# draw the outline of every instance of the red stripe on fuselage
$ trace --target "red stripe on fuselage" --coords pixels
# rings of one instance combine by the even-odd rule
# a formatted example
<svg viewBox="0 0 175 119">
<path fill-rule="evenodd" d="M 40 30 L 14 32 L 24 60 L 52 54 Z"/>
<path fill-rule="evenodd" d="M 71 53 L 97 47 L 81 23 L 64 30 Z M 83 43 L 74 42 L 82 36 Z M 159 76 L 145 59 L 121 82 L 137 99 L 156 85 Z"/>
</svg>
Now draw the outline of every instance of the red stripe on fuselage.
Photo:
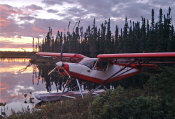
<svg viewBox="0 0 175 119">
<path fill-rule="evenodd" d="M 69 72 L 69 74 L 73 77 L 80 79 L 89 81 L 94 82 L 99 84 L 103 84 L 104 82 L 105 81 L 97 78 L 96 78 L 84 75 L 73 72 Z"/>
<path fill-rule="evenodd" d="M 132 73 L 122 75 L 118 77 L 116 77 L 106 80 L 104 80 L 97 78 L 92 77 L 85 75 L 73 72 L 72 73 L 69 69 L 69 65 L 67 63 L 63 63 L 64 65 L 64 69 L 69 73 L 71 77 L 74 77 L 80 79 L 89 81 L 100 84 L 104 84 L 113 82 L 117 80 L 119 80 L 133 76 L 141 72 L 141 70 L 137 69 L 140 70 Z M 65 73 L 61 73 L 64 75 L 65 75 Z"/>
</svg>

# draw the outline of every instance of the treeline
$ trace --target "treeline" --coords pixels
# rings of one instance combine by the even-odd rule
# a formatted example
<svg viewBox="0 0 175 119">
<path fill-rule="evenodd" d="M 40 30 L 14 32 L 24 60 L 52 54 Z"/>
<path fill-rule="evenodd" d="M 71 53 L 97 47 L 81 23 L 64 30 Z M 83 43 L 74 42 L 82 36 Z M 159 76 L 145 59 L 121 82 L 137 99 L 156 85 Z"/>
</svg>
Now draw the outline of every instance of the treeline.
<svg viewBox="0 0 175 119">
<path fill-rule="evenodd" d="M 69 32 L 69 28 L 67 33 L 59 32 L 58 30 L 56 37 L 53 36 L 51 27 L 49 30 L 46 37 L 44 38 L 42 43 L 39 47 L 40 51 L 47 52 L 60 52 L 62 42 L 64 41 L 64 52 L 75 53 L 79 53 L 83 54 L 87 56 L 94 57 L 98 55 L 98 54 L 107 53 L 121 53 L 144 52 L 158 52 L 175 51 L 175 34 L 174 27 L 172 23 L 171 10 L 171 8 L 169 8 L 167 14 L 163 14 L 163 12 L 161 8 L 159 11 L 159 17 L 158 21 L 155 21 L 155 17 L 153 8 L 152 10 L 152 15 L 151 20 L 149 20 L 143 17 L 141 17 L 141 22 L 138 21 L 136 22 L 129 20 L 126 16 L 125 20 L 125 24 L 123 28 L 119 29 L 117 25 L 116 24 L 114 36 L 113 34 L 112 36 L 111 28 L 111 24 L 110 19 L 101 24 L 100 28 L 97 27 L 96 24 L 95 18 L 94 17 L 93 25 L 88 27 L 85 31 L 83 31 L 83 27 L 79 27 L 80 20 L 79 22 L 78 22 L 76 27 L 74 28 L 72 33 Z M 69 27 L 70 26 L 70 22 L 68 26 Z"/>
</svg>

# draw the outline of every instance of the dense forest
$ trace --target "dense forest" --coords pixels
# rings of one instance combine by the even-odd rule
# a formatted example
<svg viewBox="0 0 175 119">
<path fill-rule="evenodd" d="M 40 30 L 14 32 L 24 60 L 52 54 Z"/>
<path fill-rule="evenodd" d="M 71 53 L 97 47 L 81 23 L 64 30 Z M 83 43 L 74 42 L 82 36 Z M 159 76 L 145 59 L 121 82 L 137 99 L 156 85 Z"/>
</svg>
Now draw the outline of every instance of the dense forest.
<svg viewBox="0 0 175 119">
<path fill-rule="evenodd" d="M 39 48 L 39 51 L 46 52 L 60 52 L 62 42 L 64 42 L 63 52 L 74 53 L 79 53 L 91 57 L 95 57 L 99 54 L 108 53 L 123 53 L 146 52 L 166 52 L 175 51 L 175 34 L 174 27 L 172 23 L 171 8 L 169 8 L 167 13 L 163 14 L 162 8 L 159 11 L 158 21 L 155 21 L 155 14 L 152 8 L 151 15 L 151 21 L 141 16 L 141 22 L 129 21 L 127 17 L 125 19 L 125 24 L 123 28 L 119 29 L 117 24 L 115 28 L 115 33 L 111 33 L 111 26 L 110 19 L 101 24 L 101 28 L 97 28 L 95 19 L 94 17 L 93 26 L 88 26 L 84 33 L 83 27 L 79 27 L 81 22 L 76 23 L 72 33 L 69 32 L 70 21 L 68 25 L 68 29 L 67 33 L 60 32 L 58 31 L 55 37 L 52 33 L 52 29 L 50 27 L 46 36 L 43 40 L 42 44 L 37 44 Z M 119 85 L 125 88 L 132 87 L 138 87 L 143 88 L 143 86 L 149 78 L 149 75 L 143 73 L 132 77 L 112 83 L 111 85 L 115 87 Z M 65 79 L 59 76 L 53 74 L 51 78 L 45 75 L 46 87 L 49 92 L 51 89 L 51 82 L 55 83 L 56 86 L 60 86 Z M 39 74 L 48 74 L 43 72 L 47 72 L 51 70 L 54 66 L 48 70 L 38 67 L 42 73 Z M 96 84 L 89 83 L 88 86 L 92 84 L 92 88 L 96 88 Z M 58 82 L 58 77 L 60 78 Z M 109 85 L 106 86 L 109 87 Z"/>
<path fill-rule="evenodd" d="M 70 21 L 68 27 L 68 33 L 63 33 L 58 31 L 56 37 L 52 34 L 52 30 L 50 27 L 46 36 L 43 40 L 42 44 L 37 44 L 40 51 L 45 52 L 60 52 L 61 48 L 61 45 L 64 41 L 64 47 L 63 52 L 74 53 L 80 53 L 90 57 L 95 57 L 99 54 L 108 53 L 116 53 L 149 52 L 166 52 L 175 51 L 175 34 L 174 27 L 172 23 L 171 8 L 169 8 L 167 14 L 163 14 L 162 8 L 159 10 L 159 14 L 157 23 L 155 20 L 154 10 L 151 11 L 152 15 L 151 20 L 142 17 L 141 22 L 128 21 L 126 16 L 124 28 L 119 29 L 117 25 L 116 26 L 115 33 L 114 37 L 112 34 L 111 29 L 110 19 L 104 23 L 102 23 L 100 28 L 97 28 L 94 18 L 93 26 L 89 26 L 84 33 L 83 31 L 83 27 L 79 27 L 80 25 L 80 21 L 76 24 L 74 28 L 72 33 L 69 32 Z M 118 81 L 108 85 L 107 86 L 111 85 L 115 87 L 119 85 L 125 88 L 134 87 L 138 87 L 143 88 L 144 83 L 145 84 L 149 77 L 148 73 L 143 73 L 132 77 Z M 56 74 L 49 76 L 45 75 L 46 87 L 49 92 L 51 89 L 51 84 L 54 83 L 58 87 L 66 80 Z M 42 76 L 48 72 L 56 66 L 53 65 L 50 69 L 42 68 L 39 64 L 38 67 Z M 89 83 L 88 86 L 92 84 L 92 88 L 96 88 L 96 84 Z M 58 79 L 59 76 L 59 81 Z"/>
<path fill-rule="evenodd" d="M 43 40 L 42 44 L 39 45 L 39 49 L 40 51 L 49 52 L 60 52 L 62 42 L 64 42 L 64 52 L 75 53 L 80 53 L 87 56 L 91 57 L 95 57 L 99 54 L 116 53 L 123 53 L 146 52 L 160 52 L 175 51 L 175 36 L 174 27 L 172 23 L 171 10 L 171 8 L 169 8 L 167 14 L 163 14 L 163 12 L 161 8 L 159 11 L 158 21 L 155 21 L 155 14 L 153 8 L 152 10 L 151 15 L 151 20 L 149 20 L 143 17 L 141 17 L 141 21 L 128 21 L 128 19 L 126 16 L 125 20 L 125 24 L 123 28 L 119 29 L 117 25 L 116 24 L 115 33 L 111 33 L 111 26 L 110 17 L 108 20 L 101 24 L 100 28 L 97 28 L 95 19 L 94 17 L 93 25 L 88 27 L 85 31 L 84 33 L 83 28 L 84 27 L 79 27 L 80 25 L 80 21 L 76 23 L 75 28 L 74 26 L 73 31 L 71 34 L 69 31 L 70 21 L 68 25 L 68 29 L 67 33 L 60 32 L 58 31 L 55 38 L 53 35 L 50 27 L 47 35 Z"/>
</svg>

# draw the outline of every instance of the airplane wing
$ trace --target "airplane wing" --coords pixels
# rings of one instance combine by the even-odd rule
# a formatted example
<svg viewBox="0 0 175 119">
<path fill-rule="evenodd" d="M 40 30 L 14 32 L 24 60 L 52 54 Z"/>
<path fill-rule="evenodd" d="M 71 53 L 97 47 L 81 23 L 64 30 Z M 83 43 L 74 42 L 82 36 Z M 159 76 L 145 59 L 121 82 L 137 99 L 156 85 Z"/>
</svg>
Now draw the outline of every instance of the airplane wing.
<svg viewBox="0 0 175 119">
<path fill-rule="evenodd" d="M 75 62 L 73 63 L 77 62 L 76 63 L 80 61 L 84 58 L 88 58 L 85 56 L 80 54 L 70 53 L 63 53 L 63 61 L 71 62 Z M 59 59 L 60 59 L 61 53 L 57 53 L 47 52 L 39 52 L 35 54 L 40 56 L 47 57 L 51 57 L 55 58 L 55 57 Z"/>
<path fill-rule="evenodd" d="M 125 63 L 123 64 L 127 63 L 127 64 L 132 62 L 132 64 L 151 64 L 168 63 L 175 63 L 175 52 L 161 52 L 157 53 L 130 53 L 114 54 L 99 54 L 97 57 L 100 59 L 98 60 L 103 60 L 110 61 L 114 63 Z"/>
<path fill-rule="evenodd" d="M 120 69 L 116 69 L 116 72 L 115 72 L 107 79 L 105 83 L 107 83 L 122 79 L 127 77 L 132 76 L 142 71 L 152 71 L 152 69 L 154 70 L 159 69 L 158 65 L 156 64 L 162 64 L 160 63 L 167 64 L 175 64 L 175 52 L 162 52 L 158 53 L 130 53 L 112 54 L 100 54 L 97 56 L 99 61 L 106 62 L 110 62 L 111 64 L 115 64 L 120 67 L 118 68 Z"/>
</svg>

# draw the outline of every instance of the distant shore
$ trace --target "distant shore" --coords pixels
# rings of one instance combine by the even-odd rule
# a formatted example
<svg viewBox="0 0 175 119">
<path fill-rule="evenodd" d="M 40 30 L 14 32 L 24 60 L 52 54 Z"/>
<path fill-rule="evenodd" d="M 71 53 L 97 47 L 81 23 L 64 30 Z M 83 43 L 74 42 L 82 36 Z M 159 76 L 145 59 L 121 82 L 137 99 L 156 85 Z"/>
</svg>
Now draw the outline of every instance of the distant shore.
<svg viewBox="0 0 175 119">
<path fill-rule="evenodd" d="M 0 51 L 0 58 L 29 58 L 35 55 L 36 52 L 23 52 L 17 51 L 19 52 L 15 51 Z"/>
</svg>

